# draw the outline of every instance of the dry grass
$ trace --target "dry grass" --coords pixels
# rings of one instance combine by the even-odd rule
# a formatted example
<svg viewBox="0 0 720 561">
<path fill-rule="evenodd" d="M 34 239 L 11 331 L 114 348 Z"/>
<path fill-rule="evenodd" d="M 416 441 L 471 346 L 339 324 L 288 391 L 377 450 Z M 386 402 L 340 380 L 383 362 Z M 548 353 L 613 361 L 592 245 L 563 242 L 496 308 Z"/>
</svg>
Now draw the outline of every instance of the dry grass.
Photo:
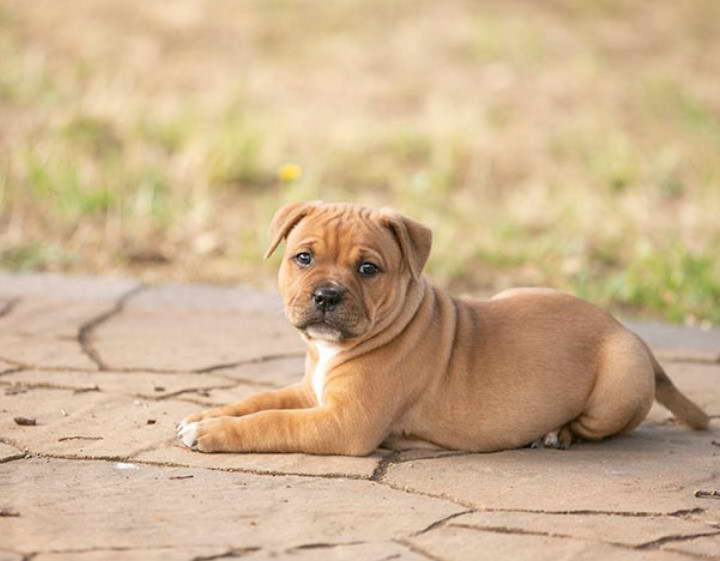
<svg viewBox="0 0 720 561">
<path fill-rule="evenodd" d="M 149 279 L 268 282 L 275 264 L 260 262 L 269 215 L 283 202 L 306 197 L 391 205 L 431 225 L 437 234 L 429 271 L 437 282 L 468 293 L 521 284 L 547 284 L 570 290 L 604 304 L 635 309 L 679 321 L 720 323 L 720 156 L 720 4 L 714 0 L 646 3 L 605 0 L 389 2 L 190 1 L 6 0 L 0 3 L 0 263 L 4 268 L 130 273 Z M 285 162 L 295 162 L 304 170 L 301 178 L 282 182 L 277 172 Z"/>
</svg>

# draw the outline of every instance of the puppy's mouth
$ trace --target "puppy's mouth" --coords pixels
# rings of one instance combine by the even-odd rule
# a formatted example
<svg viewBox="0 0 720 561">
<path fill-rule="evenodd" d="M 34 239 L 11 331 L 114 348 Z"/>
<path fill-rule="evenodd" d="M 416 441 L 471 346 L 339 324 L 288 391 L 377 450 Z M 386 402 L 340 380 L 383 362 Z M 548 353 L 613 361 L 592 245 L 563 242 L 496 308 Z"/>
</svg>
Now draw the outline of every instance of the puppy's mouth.
<svg viewBox="0 0 720 561">
<path fill-rule="evenodd" d="M 318 314 L 318 316 L 307 318 L 300 322 L 293 325 L 308 337 L 335 341 L 339 341 L 353 337 L 355 335 L 333 317 L 325 314 Z"/>
</svg>

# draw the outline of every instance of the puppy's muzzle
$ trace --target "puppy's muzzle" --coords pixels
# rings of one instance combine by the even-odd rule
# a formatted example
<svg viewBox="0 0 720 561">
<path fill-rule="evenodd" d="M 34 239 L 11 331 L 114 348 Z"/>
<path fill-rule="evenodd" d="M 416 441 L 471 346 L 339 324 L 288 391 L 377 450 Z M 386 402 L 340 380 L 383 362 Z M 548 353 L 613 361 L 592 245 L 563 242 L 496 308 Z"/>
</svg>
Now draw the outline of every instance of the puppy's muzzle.
<svg viewBox="0 0 720 561">
<path fill-rule="evenodd" d="M 332 311 L 336 306 L 342 302 L 344 293 L 344 289 L 336 285 L 326 285 L 318 287 L 314 290 L 311 297 L 315 307 L 318 311 L 325 312 Z"/>
</svg>

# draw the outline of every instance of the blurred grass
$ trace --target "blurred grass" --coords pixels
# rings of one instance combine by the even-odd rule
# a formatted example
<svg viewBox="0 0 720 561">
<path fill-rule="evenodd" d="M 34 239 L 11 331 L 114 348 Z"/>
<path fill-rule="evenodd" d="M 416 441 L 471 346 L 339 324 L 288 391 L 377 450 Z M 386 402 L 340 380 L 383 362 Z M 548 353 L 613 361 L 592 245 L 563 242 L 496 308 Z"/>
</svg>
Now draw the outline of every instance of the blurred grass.
<svg viewBox="0 0 720 561">
<path fill-rule="evenodd" d="M 183 0 L 174 3 L 98 0 L 26 2 L 0 1 L 0 267 L 13 270 L 56 270 L 138 275 L 146 279 L 271 283 L 277 261 L 261 262 L 271 212 L 286 201 L 317 198 L 393 206 L 433 227 L 436 241 L 428 271 L 437 283 L 465 293 L 487 292 L 517 285 L 552 285 L 613 307 L 691 323 L 720 324 L 720 100 L 717 77 L 720 73 L 720 3 L 711 0 L 647 3 L 601 0 L 398 2 L 306 3 L 214 0 L 204 4 Z"/>
</svg>

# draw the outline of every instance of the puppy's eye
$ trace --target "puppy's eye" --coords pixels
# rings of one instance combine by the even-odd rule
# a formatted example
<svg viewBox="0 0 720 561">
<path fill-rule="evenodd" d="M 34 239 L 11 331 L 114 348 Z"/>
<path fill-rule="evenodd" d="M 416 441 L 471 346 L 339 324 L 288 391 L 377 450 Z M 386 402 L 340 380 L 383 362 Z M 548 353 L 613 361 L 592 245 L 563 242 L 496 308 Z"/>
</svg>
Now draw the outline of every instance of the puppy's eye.
<svg viewBox="0 0 720 561">
<path fill-rule="evenodd" d="M 359 266 L 358 271 L 362 276 L 366 277 L 370 277 L 376 275 L 380 271 L 379 267 L 372 263 L 368 262 L 364 262 Z"/>
<path fill-rule="evenodd" d="M 302 252 L 295 255 L 294 259 L 298 265 L 302 267 L 306 267 L 310 265 L 312 261 L 312 255 L 308 252 Z"/>
</svg>

